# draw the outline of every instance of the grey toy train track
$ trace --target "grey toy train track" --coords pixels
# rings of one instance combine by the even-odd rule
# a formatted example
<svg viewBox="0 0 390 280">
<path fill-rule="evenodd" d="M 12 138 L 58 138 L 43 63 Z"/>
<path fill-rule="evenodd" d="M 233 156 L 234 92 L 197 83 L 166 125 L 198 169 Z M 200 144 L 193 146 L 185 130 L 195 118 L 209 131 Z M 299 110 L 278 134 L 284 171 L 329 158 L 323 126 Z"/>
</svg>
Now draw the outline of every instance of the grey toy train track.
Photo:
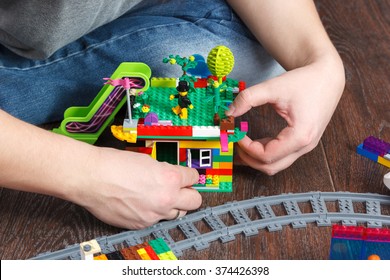
<svg viewBox="0 0 390 280">
<path fill-rule="evenodd" d="M 163 222 L 142 230 L 123 232 L 115 235 L 96 238 L 102 249 L 102 253 L 109 253 L 117 250 L 116 245 L 125 244 L 132 246 L 142 243 L 146 237 L 163 238 L 177 257 L 181 256 L 184 250 L 194 247 L 198 251 L 209 247 L 210 242 L 218 240 L 225 242 L 233 241 L 236 235 L 242 233 L 246 236 L 257 235 L 262 228 L 271 231 L 281 230 L 283 226 L 290 225 L 294 228 L 306 227 L 306 223 L 315 223 L 319 226 L 329 226 L 333 223 L 341 223 L 345 225 L 351 225 L 364 224 L 368 227 L 377 228 L 384 226 L 390 226 L 390 216 L 381 214 L 381 209 L 390 209 L 390 196 L 366 193 L 332 192 L 310 192 L 298 194 L 284 194 L 266 197 L 256 197 L 248 200 L 229 202 L 225 204 L 195 212 L 177 220 Z M 80 259 L 80 250 L 79 243 L 58 251 L 40 254 L 32 259 Z M 168 232 L 173 229 L 180 229 L 187 238 L 176 242 Z M 206 233 L 200 233 L 194 224 L 200 221 L 205 223 L 213 230 Z M 231 215 L 236 222 L 232 225 L 226 225 L 220 216 Z M 272 207 L 282 205 L 285 210 L 285 215 L 275 215 Z M 300 207 L 302 203 L 310 203 L 312 213 L 302 213 Z M 248 215 L 249 209 L 255 209 L 261 218 L 252 220 Z M 355 204 L 365 205 L 365 213 L 354 213 Z M 327 207 L 327 202 L 331 202 L 336 204 L 334 212 L 330 212 Z"/>
</svg>

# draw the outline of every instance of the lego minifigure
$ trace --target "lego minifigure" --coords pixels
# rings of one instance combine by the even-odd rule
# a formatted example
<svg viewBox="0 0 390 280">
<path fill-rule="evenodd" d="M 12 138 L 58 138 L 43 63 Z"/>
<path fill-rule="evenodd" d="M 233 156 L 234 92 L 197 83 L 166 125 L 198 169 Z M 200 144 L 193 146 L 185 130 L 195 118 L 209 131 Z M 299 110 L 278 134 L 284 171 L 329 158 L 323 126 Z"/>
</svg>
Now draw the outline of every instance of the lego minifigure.
<svg viewBox="0 0 390 280">
<path fill-rule="evenodd" d="M 187 119 L 188 115 L 187 108 L 193 109 L 193 106 L 190 100 L 187 95 L 188 93 L 189 87 L 187 82 L 185 81 L 179 81 L 179 84 L 177 88 L 178 94 L 174 95 L 170 95 L 170 100 L 173 100 L 174 98 L 178 98 L 178 104 L 177 106 L 172 108 L 172 110 L 175 114 L 180 116 L 181 119 Z"/>
</svg>

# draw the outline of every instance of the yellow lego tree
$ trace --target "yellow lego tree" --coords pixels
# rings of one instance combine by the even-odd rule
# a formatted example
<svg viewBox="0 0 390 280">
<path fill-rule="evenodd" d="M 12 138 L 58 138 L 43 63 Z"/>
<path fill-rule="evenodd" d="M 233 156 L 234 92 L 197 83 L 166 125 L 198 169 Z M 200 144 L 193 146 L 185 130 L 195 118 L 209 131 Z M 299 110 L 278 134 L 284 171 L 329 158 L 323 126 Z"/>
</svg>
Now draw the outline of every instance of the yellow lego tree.
<svg viewBox="0 0 390 280">
<path fill-rule="evenodd" d="M 215 110 L 214 119 L 214 123 L 215 125 L 219 124 L 220 118 L 218 112 L 221 106 L 220 93 L 222 86 L 223 82 L 223 78 L 229 74 L 232 70 L 234 66 L 234 58 L 233 54 L 230 49 L 225 46 L 215 46 L 209 53 L 207 59 L 207 64 L 209 69 L 212 74 L 218 78 L 218 82 L 214 81 L 212 87 L 213 87 L 214 101 L 214 112 Z"/>
</svg>

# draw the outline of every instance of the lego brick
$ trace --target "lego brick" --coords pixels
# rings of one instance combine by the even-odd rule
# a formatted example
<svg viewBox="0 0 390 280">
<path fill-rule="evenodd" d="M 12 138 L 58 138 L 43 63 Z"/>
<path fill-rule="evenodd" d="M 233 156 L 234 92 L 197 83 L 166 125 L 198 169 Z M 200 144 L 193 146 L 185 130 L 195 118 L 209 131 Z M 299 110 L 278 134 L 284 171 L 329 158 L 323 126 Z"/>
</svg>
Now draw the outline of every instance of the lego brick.
<svg viewBox="0 0 390 280">
<path fill-rule="evenodd" d="M 384 158 L 379 156 L 377 162 L 389 168 L 390 168 L 390 160 Z"/>
<path fill-rule="evenodd" d="M 377 241 L 386 242 L 390 242 L 390 229 L 384 228 L 366 228 L 365 231 L 365 239 L 371 241 Z"/>
<path fill-rule="evenodd" d="M 96 260 L 108 260 L 107 256 L 105 254 L 101 254 L 99 255 L 94 257 L 93 259 Z"/>
<path fill-rule="evenodd" d="M 233 170 L 231 169 L 207 169 L 206 171 L 206 175 L 229 175 L 231 176 L 233 172 Z"/>
<path fill-rule="evenodd" d="M 138 249 L 137 252 L 140 256 L 142 260 L 151 260 L 151 259 L 148 254 L 144 248 L 140 248 L 142 249 Z"/>
<path fill-rule="evenodd" d="M 180 148 L 195 148 L 193 149 L 207 148 L 211 149 L 220 148 L 220 144 L 219 141 L 180 141 Z"/>
<path fill-rule="evenodd" d="M 382 156 L 390 152 L 390 143 L 388 143 L 384 141 L 373 136 L 368 136 L 363 142 L 363 149 L 364 149 L 377 155 Z"/>
<path fill-rule="evenodd" d="M 166 126 L 158 125 L 154 126 L 138 125 L 137 129 L 137 133 L 139 137 L 146 136 L 156 136 L 156 139 L 158 139 L 158 136 L 192 136 L 192 127 L 190 126 Z"/>
<path fill-rule="evenodd" d="M 212 168 L 215 169 L 221 168 L 220 167 L 220 162 L 213 162 L 212 164 Z"/>
<path fill-rule="evenodd" d="M 197 88 L 206 88 L 207 86 L 207 78 L 198 78 L 196 82 L 194 82 L 194 87 Z"/>
<path fill-rule="evenodd" d="M 357 239 L 362 239 L 364 235 L 364 227 L 360 226 L 349 226 L 339 225 L 335 225 L 333 226 L 332 227 L 332 237 L 340 238 Z"/>
<path fill-rule="evenodd" d="M 137 133 L 133 131 L 132 133 L 127 133 L 123 131 L 123 126 L 118 126 L 112 125 L 111 128 L 111 132 L 115 138 L 119 139 L 117 140 L 125 141 L 131 143 L 136 143 L 137 141 Z"/>
<path fill-rule="evenodd" d="M 220 183 L 231 183 L 232 181 L 232 175 L 223 175 L 219 176 Z"/>
<path fill-rule="evenodd" d="M 113 251 L 115 252 L 107 253 L 106 256 L 108 260 L 124 260 L 124 258 L 122 254 L 118 251 Z"/>
<path fill-rule="evenodd" d="M 159 259 L 162 260 L 177 260 L 177 258 L 173 253 L 174 252 L 170 251 L 164 253 L 158 254 Z"/>
<path fill-rule="evenodd" d="M 137 252 L 137 250 L 135 248 L 129 247 L 121 250 L 120 251 L 122 255 L 125 260 L 141 260 L 141 258 Z"/>
<path fill-rule="evenodd" d="M 220 155 L 221 156 L 213 156 L 213 160 L 217 162 L 232 162 L 233 160 L 233 156 L 231 155 L 224 156 Z"/>
<path fill-rule="evenodd" d="M 239 81 L 238 86 L 240 92 L 244 90 L 246 88 L 246 84 L 245 81 Z"/>
<path fill-rule="evenodd" d="M 80 243 L 80 251 L 81 259 L 87 260 L 91 260 L 93 259 L 93 255 L 96 254 L 101 253 L 101 248 L 97 241 L 94 239 L 92 240 Z"/>
<path fill-rule="evenodd" d="M 248 122 L 244 121 L 243 121 L 241 122 L 240 123 L 240 130 L 244 132 L 248 132 Z"/>
<path fill-rule="evenodd" d="M 223 152 L 227 152 L 229 151 L 228 144 L 228 140 L 227 133 L 222 131 L 221 130 L 220 141 L 222 154 Z"/>
<path fill-rule="evenodd" d="M 371 152 L 366 150 L 363 148 L 363 144 L 360 144 L 357 148 L 357 152 L 358 154 L 370 159 L 376 162 L 378 161 L 378 155 L 375 154 Z"/>
<path fill-rule="evenodd" d="M 233 130 L 235 129 L 235 125 L 234 118 L 233 116 L 229 116 L 221 120 L 220 127 L 221 130 Z"/>
<path fill-rule="evenodd" d="M 153 249 L 156 253 L 158 255 L 162 253 L 164 253 L 170 251 L 170 249 L 168 245 L 166 243 L 162 238 L 158 238 L 153 240 L 152 240 L 148 243 Z"/>
<path fill-rule="evenodd" d="M 192 135 L 194 137 L 220 137 L 220 128 L 217 126 L 193 126 Z"/>
<path fill-rule="evenodd" d="M 159 260 L 158 256 L 151 246 L 149 246 L 151 245 L 147 246 L 144 248 L 147 253 L 149 256 L 151 260 Z"/>
<path fill-rule="evenodd" d="M 169 88 L 176 88 L 177 81 L 176 78 L 172 78 L 156 77 L 152 77 L 151 80 L 151 87 Z"/>
<path fill-rule="evenodd" d="M 219 162 L 219 168 L 224 169 L 232 169 L 233 167 L 233 162 Z"/>
</svg>

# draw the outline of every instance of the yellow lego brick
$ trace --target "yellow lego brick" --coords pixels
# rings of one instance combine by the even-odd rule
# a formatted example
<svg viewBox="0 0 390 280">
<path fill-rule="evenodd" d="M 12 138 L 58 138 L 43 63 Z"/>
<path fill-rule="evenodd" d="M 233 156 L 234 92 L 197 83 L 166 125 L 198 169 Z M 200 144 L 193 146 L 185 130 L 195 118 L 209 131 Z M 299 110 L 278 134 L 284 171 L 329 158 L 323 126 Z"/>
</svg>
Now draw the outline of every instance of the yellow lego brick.
<svg viewBox="0 0 390 280">
<path fill-rule="evenodd" d="M 209 188 L 218 188 L 219 186 L 220 185 L 210 184 L 206 184 L 205 186 Z"/>
<path fill-rule="evenodd" d="M 222 182 L 232 182 L 232 176 L 228 175 L 222 175 L 220 176 L 219 177 L 219 181 Z"/>
<path fill-rule="evenodd" d="M 216 148 L 220 149 L 221 148 L 220 143 L 219 141 L 180 141 L 179 146 L 180 144 L 180 148 L 191 148 L 198 149 L 203 148 L 207 149 L 207 148 L 211 149 Z"/>
<path fill-rule="evenodd" d="M 232 169 L 233 167 L 233 163 L 231 162 L 219 162 L 219 168 L 222 169 Z"/>
<path fill-rule="evenodd" d="M 137 134 L 134 130 L 134 133 L 125 133 L 123 130 L 123 126 L 118 126 L 112 125 L 111 127 L 111 131 L 114 137 L 122 141 L 126 141 L 130 143 L 136 143 L 137 139 Z"/>
<path fill-rule="evenodd" d="M 150 256 L 148 254 L 144 248 L 140 248 L 142 249 L 138 249 L 137 252 L 140 256 L 142 260 L 151 260 Z"/>
<path fill-rule="evenodd" d="M 212 168 L 215 169 L 219 169 L 220 168 L 220 164 L 222 163 L 219 162 L 213 162 L 212 164 Z"/>
<path fill-rule="evenodd" d="M 378 158 L 377 162 L 389 168 L 390 168 L 390 160 L 388 160 L 382 157 L 378 156 Z"/>
<path fill-rule="evenodd" d="M 152 77 L 151 80 L 151 87 L 169 88 L 176 88 L 176 83 L 177 85 L 176 78 L 155 77 Z"/>
<path fill-rule="evenodd" d="M 94 260 L 108 260 L 105 254 L 101 254 L 101 255 L 96 256 L 95 255 Z"/>
<path fill-rule="evenodd" d="M 158 255 L 159 259 L 162 260 L 177 260 L 176 256 L 174 255 L 172 251 L 167 251 L 167 252 L 159 254 Z"/>
</svg>

